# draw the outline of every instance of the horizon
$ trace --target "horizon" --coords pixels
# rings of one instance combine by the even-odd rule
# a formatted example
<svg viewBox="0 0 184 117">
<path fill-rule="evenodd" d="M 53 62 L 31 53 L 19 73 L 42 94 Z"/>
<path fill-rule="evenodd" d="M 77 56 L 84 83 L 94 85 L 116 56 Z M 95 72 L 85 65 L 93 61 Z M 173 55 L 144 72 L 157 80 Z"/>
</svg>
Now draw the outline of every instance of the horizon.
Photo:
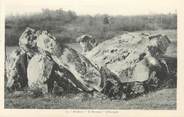
<svg viewBox="0 0 184 117">
<path fill-rule="evenodd" d="M 5 3 L 5 16 L 18 15 L 27 15 L 31 14 L 40 13 L 42 12 L 42 9 L 46 9 L 53 10 L 62 9 L 65 11 L 73 11 L 78 15 L 92 15 L 92 16 L 100 14 L 106 14 L 115 16 L 119 15 L 130 16 L 140 15 L 161 14 L 166 14 L 175 13 L 177 12 L 176 7 L 177 9 L 177 2 L 173 0 L 167 0 L 167 3 L 163 1 L 156 0 L 152 1 L 140 0 L 137 3 L 136 0 L 123 1 L 117 0 L 103 0 L 99 1 L 95 0 L 74 0 L 76 1 L 68 0 L 63 0 L 57 1 L 59 0 L 49 1 L 41 0 L 37 1 L 33 0 L 6 0 Z"/>
<path fill-rule="evenodd" d="M 177 16 L 177 11 L 162 13 L 157 13 L 151 12 L 147 14 L 112 14 L 104 13 L 90 14 L 80 14 L 75 11 L 72 10 L 68 10 L 62 9 L 65 13 L 66 12 L 70 11 L 76 13 L 77 16 L 83 16 L 87 15 L 91 16 L 106 15 L 114 17 L 119 16 L 146 16 L 159 15 L 163 15 L 176 14 Z M 12 14 L 6 14 L 5 17 L 18 16 L 30 16 L 39 14 L 43 13 L 42 10 L 45 10 L 43 9 L 40 10 L 42 11 L 36 12 L 28 12 L 30 13 L 26 12 L 19 14 L 20 13 Z M 47 9 L 53 11 L 61 9 L 61 8 L 57 8 L 59 9 Z"/>
</svg>

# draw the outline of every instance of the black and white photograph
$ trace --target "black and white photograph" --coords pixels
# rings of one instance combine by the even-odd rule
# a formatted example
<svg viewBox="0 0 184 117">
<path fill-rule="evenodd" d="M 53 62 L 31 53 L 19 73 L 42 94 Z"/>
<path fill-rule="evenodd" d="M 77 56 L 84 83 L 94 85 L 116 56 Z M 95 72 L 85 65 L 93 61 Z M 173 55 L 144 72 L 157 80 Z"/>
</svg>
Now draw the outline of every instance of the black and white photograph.
<svg viewBox="0 0 184 117">
<path fill-rule="evenodd" d="M 121 0 L 63 0 L 59 1 L 49 0 L 6 0 L 4 5 L 5 25 L 4 29 L 5 33 L 4 48 L 5 48 L 4 61 L 4 109 L 79 109 L 84 110 L 88 109 L 97 110 L 102 110 L 106 109 L 115 110 L 177 110 L 177 88 L 178 84 L 177 69 L 177 22 L 178 12 L 176 7 L 172 0 L 165 1 L 158 4 L 158 0 Z"/>
</svg>

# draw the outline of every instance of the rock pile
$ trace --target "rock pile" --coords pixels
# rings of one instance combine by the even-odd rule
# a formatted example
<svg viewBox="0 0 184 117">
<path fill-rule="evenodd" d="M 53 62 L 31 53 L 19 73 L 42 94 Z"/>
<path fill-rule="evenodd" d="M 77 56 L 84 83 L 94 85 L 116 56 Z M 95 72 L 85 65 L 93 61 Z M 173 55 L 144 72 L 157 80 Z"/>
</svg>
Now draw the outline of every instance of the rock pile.
<svg viewBox="0 0 184 117">
<path fill-rule="evenodd" d="M 110 40 L 105 41 L 100 44 L 89 51 L 86 52 L 85 55 L 89 60 L 99 68 L 106 66 L 114 75 L 119 78 L 121 83 L 122 83 L 122 87 L 126 87 L 123 89 L 119 89 L 126 92 L 127 96 L 133 94 L 131 95 L 140 94 L 152 90 L 159 88 L 165 84 L 168 86 L 176 86 L 176 76 L 172 76 L 174 74 L 176 75 L 176 59 L 174 58 L 164 56 L 168 46 L 171 43 L 167 36 L 159 34 L 157 35 L 153 35 L 142 33 L 127 33 L 122 35 L 121 35 Z M 170 81 L 170 84 L 167 84 L 168 81 Z"/>
<path fill-rule="evenodd" d="M 47 93 L 63 94 L 72 92 L 73 93 L 81 92 L 81 91 L 90 93 L 99 92 L 104 94 L 112 99 L 123 99 L 145 93 L 146 89 L 158 87 L 160 79 L 158 78 L 158 74 L 165 76 L 166 72 L 165 71 L 169 72 L 169 68 L 166 60 L 160 57 L 160 56 L 164 54 L 170 42 L 166 35 L 155 35 L 155 36 L 143 34 L 133 34 L 129 33 L 104 42 L 98 45 L 92 46 L 90 50 L 85 51 L 85 56 L 79 53 L 73 49 L 59 43 L 55 37 L 46 31 L 37 31 L 31 28 L 27 28 L 22 34 L 19 40 L 19 48 L 13 51 L 7 62 L 6 74 L 8 78 L 6 87 L 11 90 L 21 90 L 26 89 L 30 91 L 39 91 L 44 94 Z M 88 44 L 90 41 L 90 36 L 83 36 L 79 39 L 81 43 L 86 43 L 86 39 L 82 40 L 88 37 L 87 42 Z"/>
</svg>

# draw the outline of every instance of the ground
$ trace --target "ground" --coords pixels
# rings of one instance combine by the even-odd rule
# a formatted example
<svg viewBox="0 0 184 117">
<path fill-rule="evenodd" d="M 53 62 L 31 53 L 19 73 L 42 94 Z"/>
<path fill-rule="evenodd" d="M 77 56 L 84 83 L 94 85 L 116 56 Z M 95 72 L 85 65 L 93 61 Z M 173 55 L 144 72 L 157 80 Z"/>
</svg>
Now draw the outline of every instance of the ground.
<svg viewBox="0 0 184 117">
<path fill-rule="evenodd" d="M 64 96 L 64 97 L 47 96 L 35 98 L 25 95 L 14 94 L 8 95 L 5 96 L 5 108 L 36 108 L 43 109 L 47 108 L 68 109 L 176 109 L 176 93 L 177 89 L 176 88 L 172 88 L 170 89 L 161 89 L 157 91 L 153 92 L 151 92 L 142 96 L 140 96 L 136 98 L 124 101 L 125 100 L 113 101 L 106 99 L 93 98 L 90 96 L 85 94 L 73 95 Z M 151 33 L 159 33 L 168 35 L 171 41 L 172 42 L 170 46 L 167 50 L 166 55 L 174 57 L 176 57 L 177 53 L 176 49 L 177 45 L 176 46 L 177 43 L 176 30 L 161 30 L 157 31 L 151 31 Z M 69 44 L 69 46 L 74 48 L 75 49 L 80 52 L 81 50 L 79 44 Z M 6 51 L 7 55 L 16 47 L 6 47 Z M 143 31 L 146 32 L 148 31 Z"/>
<path fill-rule="evenodd" d="M 176 109 L 176 90 L 175 88 L 173 89 L 164 89 L 154 92 L 132 99 L 126 101 L 122 100 L 110 101 L 112 100 L 106 99 L 92 98 L 92 97 L 84 95 L 84 96 L 79 95 L 62 97 L 46 96 L 37 98 L 33 98 L 28 96 L 15 96 L 6 97 L 5 100 L 5 108 L 24 108 L 51 109 L 156 109 L 165 109 L 163 110 L 170 109 Z"/>
</svg>

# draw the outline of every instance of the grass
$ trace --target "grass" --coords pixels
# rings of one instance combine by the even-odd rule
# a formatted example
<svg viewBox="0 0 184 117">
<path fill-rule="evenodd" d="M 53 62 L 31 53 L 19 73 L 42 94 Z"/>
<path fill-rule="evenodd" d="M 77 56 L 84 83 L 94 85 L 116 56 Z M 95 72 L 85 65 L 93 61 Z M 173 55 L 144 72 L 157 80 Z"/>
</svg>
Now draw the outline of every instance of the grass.
<svg viewBox="0 0 184 117">
<path fill-rule="evenodd" d="M 176 90 L 175 88 L 173 89 L 164 89 L 154 92 L 152 92 L 143 96 L 137 97 L 137 98 L 126 101 L 123 100 L 113 101 L 106 99 L 103 100 L 99 98 L 95 98 L 85 95 L 74 95 L 63 97 L 46 96 L 44 97 L 34 98 L 27 96 L 13 97 L 9 97 L 5 98 L 5 108 L 16 108 L 21 109 L 25 108 L 34 109 L 147 109 L 152 110 L 163 109 L 172 109 L 170 110 L 176 109 Z"/>
<path fill-rule="evenodd" d="M 159 90 L 155 92 L 152 92 L 143 96 L 140 96 L 136 98 L 127 101 L 121 100 L 117 101 L 113 101 L 106 99 L 102 100 L 98 98 L 94 98 L 88 95 L 78 94 L 80 95 L 72 95 L 60 97 L 48 96 L 34 98 L 27 95 L 20 95 L 16 94 L 6 95 L 5 98 L 4 108 L 27 108 L 36 109 L 34 108 L 41 109 L 176 109 L 176 88 L 172 88 L 174 89 L 165 89 Z M 172 42 L 167 50 L 166 55 L 174 57 L 177 57 L 177 49 L 176 51 L 177 43 L 177 37 L 176 30 L 159 30 L 157 31 L 143 31 L 145 32 L 149 32 L 153 34 L 157 34 L 159 33 L 168 35 L 168 36 Z M 78 44 L 74 43 L 76 44 L 67 44 L 71 47 L 80 52 L 81 52 L 81 48 Z M 7 56 L 14 48 L 15 50 L 15 45 L 14 47 L 6 47 L 6 52 Z"/>
</svg>

